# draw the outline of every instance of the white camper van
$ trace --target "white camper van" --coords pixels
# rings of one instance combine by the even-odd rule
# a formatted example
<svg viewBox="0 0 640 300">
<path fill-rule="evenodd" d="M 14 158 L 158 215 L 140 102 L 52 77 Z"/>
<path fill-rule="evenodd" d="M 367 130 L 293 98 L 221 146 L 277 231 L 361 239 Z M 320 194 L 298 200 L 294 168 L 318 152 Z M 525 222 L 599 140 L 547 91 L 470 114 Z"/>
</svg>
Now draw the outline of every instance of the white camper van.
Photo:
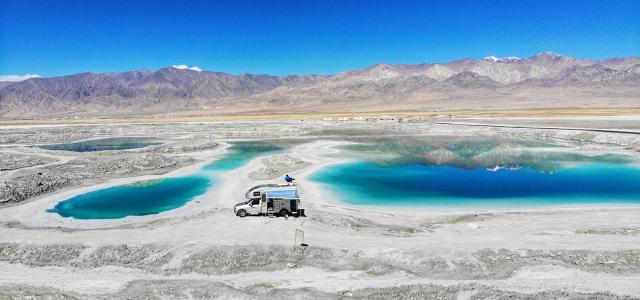
<svg viewBox="0 0 640 300">
<path fill-rule="evenodd" d="M 245 193 L 246 201 L 238 203 L 234 206 L 234 212 L 237 216 L 244 217 L 248 215 L 274 215 L 287 216 L 291 214 L 294 216 L 304 216 L 304 211 L 300 206 L 300 199 L 297 188 L 295 184 L 265 184 L 252 187 Z"/>
</svg>

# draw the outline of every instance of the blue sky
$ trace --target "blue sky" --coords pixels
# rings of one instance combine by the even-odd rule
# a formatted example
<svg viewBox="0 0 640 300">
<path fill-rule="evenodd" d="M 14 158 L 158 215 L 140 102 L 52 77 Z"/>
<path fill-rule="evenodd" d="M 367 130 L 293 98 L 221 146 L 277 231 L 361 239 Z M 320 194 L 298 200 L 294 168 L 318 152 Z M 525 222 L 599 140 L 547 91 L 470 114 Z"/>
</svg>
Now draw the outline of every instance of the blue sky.
<svg viewBox="0 0 640 300">
<path fill-rule="evenodd" d="M 55 76 L 89 71 L 98 72 L 155 69 L 174 64 L 181 64 L 237 74 L 247 72 L 279 75 L 316 73 L 326 74 L 361 68 L 377 63 L 403 63 L 444 62 L 464 57 L 481 58 L 489 55 L 526 57 L 545 50 L 588 59 L 640 55 L 640 1 L 544 1 L 342 1 L 141 1 L 100 1 L 68 0 L 62 1 L 0 0 L 0 75 L 33 73 L 45 76 Z"/>
</svg>

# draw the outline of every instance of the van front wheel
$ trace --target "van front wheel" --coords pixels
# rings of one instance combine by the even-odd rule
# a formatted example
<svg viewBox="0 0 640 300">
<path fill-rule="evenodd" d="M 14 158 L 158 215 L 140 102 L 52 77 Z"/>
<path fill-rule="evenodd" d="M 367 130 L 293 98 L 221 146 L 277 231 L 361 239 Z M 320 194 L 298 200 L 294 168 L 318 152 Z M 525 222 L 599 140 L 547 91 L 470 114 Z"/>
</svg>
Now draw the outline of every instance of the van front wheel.
<svg viewBox="0 0 640 300">
<path fill-rule="evenodd" d="M 281 209 L 279 213 L 280 216 L 284 217 L 288 216 L 288 211 L 285 209 Z"/>
<path fill-rule="evenodd" d="M 241 209 L 237 212 L 237 216 L 242 217 L 246 217 L 247 215 L 247 214 L 246 210 L 242 209 Z"/>
</svg>

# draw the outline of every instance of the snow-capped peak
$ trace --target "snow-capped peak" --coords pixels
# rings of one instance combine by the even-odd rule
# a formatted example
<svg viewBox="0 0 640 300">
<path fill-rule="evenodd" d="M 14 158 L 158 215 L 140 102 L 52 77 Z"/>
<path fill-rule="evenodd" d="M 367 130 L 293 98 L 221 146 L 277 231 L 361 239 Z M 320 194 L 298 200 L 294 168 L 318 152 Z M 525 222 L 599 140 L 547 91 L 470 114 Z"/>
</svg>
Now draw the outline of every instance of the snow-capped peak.
<svg viewBox="0 0 640 300">
<path fill-rule="evenodd" d="M 494 56 L 488 56 L 484 58 L 485 61 L 489 61 L 494 62 L 498 61 L 498 58 Z"/>
<path fill-rule="evenodd" d="M 562 56 L 558 54 L 550 51 L 545 51 L 540 53 L 534 56 L 536 57 L 549 57 L 551 58 L 560 57 Z"/>
<path fill-rule="evenodd" d="M 517 61 L 522 60 L 522 58 L 514 56 L 511 56 L 503 58 L 503 60 L 512 61 Z"/>
<path fill-rule="evenodd" d="M 190 70 L 200 72 L 202 71 L 202 69 L 196 66 L 188 67 L 187 65 L 183 64 L 179 65 L 172 65 L 173 68 L 183 70 Z"/>
<path fill-rule="evenodd" d="M 513 62 L 522 60 L 522 59 L 518 57 L 512 56 L 501 58 L 499 58 L 495 56 L 488 56 L 484 58 L 485 61 L 492 62 Z"/>
</svg>

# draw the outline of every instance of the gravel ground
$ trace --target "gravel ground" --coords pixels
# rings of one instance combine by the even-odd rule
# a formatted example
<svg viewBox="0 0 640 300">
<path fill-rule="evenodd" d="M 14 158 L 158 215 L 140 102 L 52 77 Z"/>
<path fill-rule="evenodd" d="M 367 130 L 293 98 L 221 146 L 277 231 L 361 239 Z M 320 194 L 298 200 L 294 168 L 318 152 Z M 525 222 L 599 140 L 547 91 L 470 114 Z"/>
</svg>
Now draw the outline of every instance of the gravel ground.
<svg viewBox="0 0 640 300">
<path fill-rule="evenodd" d="M 84 295 L 47 288 L 41 288 L 26 286 L 0 287 L 0 299 L 257 299 L 402 299 L 521 299 L 534 300 L 557 299 L 575 300 L 582 299 L 639 299 L 634 297 L 620 296 L 609 293 L 586 293 L 562 291 L 554 291 L 534 293 L 526 293 L 506 291 L 480 285 L 469 285 L 441 286 L 429 284 L 415 285 L 407 285 L 390 288 L 370 288 L 329 293 L 307 288 L 295 289 L 280 289 L 267 285 L 256 286 L 239 289 L 221 283 L 209 281 L 179 280 L 166 280 L 162 281 L 133 281 L 123 290 L 115 294 L 99 295 Z"/>
<path fill-rule="evenodd" d="M 0 171 L 6 171 L 13 170 L 51 163 L 57 161 L 54 159 L 49 157 L 45 157 L 36 155 L 20 154 L 12 153 L 4 153 L 0 152 L 0 160 L 2 163 L 0 166 Z"/>
<path fill-rule="evenodd" d="M 252 245 L 248 246 L 229 246 L 206 248 L 183 257 L 177 266 L 167 265 L 176 254 L 164 247 L 155 245 L 130 246 L 126 245 L 110 245 L 92 249 L 82 245 L 39 245 L 16 243 L 0 243 L 0 261 L 36 266 L 65 266 L 83 268 L 93 268 L 103 266 L 119 266 L 166 274 L 193 273 L 213 275 L 232 274 L 248 272 L 283 270 L 294 264 L 298 267 L 314 267 L 331 271 L 350 270 L 369 270 L 378 274 L 400 271 L 431 278 L 458 280 L 483 279 L 504 279 L 523 266 L 554 265 L 578 269 L 590 272 L 602 272 L 616 274 L 640 274 L 640 250 L 608 251 L 569 250 L 485 249 L 452 259 L 450 256 L 435 256 L 427 251 L 396 249 L 387 249 L 383 257 L 366 249 L 339 249 L 312 247 L 303 251 L 277 245 L 269 246 Z"/>
<path fill-rule="evenodd" d="M 296 170 L 301 169 L 309 165 L 308 163 L 296 158 L 290 156 L 285 154 L 280 155 L 273 155 L 265 158 L 261 160 L 264 166 L 264 167 L 254 171 L 249 174 L 248 177 L 257 180 L 274 179 L 283 176 L 288 173 Z"/>
</svg>

